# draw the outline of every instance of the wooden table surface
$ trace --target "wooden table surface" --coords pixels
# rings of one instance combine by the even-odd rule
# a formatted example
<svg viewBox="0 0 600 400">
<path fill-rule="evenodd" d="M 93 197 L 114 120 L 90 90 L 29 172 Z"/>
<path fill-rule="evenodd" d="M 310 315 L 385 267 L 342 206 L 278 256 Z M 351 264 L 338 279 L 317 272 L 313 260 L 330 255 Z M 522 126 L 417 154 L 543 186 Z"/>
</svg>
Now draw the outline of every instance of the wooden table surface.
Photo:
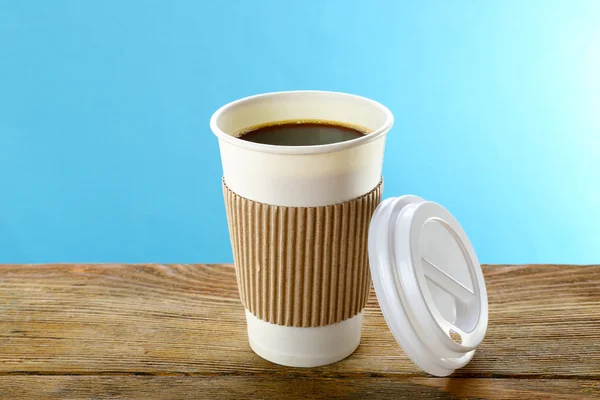
<svg viewBox="0 0 600 400">
<path fill-rule="evenodd" d="M 351 357 L 330 366 L 308 369 L 282 367 L 263 360 L 252 352 L 247 343 L 244 312 L 238 298 L 233 266 L 226 265 L 0 265 L 0 398 L 14 399 L 105 398 L 185 399 L 192 398 L 391 398 L 501 398 L 530 399 L 555 397 L 576 399 L 600 397 L 600 266 L 537 265 L 533 266 L 484 266 L 490 313 L 488 333 L 471 363 L 449 378 L 434 378 L 420 371 L 407 359 L 387 328 L 373 292 L 367 307 L 361 345 Z"/>
</svg>

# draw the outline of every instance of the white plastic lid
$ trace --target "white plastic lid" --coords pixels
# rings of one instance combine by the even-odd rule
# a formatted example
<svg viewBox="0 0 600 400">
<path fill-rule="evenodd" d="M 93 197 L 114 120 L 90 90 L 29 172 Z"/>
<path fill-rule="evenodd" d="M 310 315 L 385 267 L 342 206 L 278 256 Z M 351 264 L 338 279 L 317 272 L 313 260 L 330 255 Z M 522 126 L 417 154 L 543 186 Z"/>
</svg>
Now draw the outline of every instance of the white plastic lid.
<svg viewBox="0 0 600 400">
<path fill-rule="evenodd" d="M 488 321 L 488 306 L 486 289 L 481 267 L 471 243 L 456 219 L 444 207 L 416 196 L 409 195 L 384 200 L 376 210 L 371 221 L 369 233 L 369 257 L 373 281 L 379 303 L 386 321 L 396 340 L 410 359 L 423 370 L 435 376 L 447 376 L 470 361 L 486 333 Z"/>
</svg>

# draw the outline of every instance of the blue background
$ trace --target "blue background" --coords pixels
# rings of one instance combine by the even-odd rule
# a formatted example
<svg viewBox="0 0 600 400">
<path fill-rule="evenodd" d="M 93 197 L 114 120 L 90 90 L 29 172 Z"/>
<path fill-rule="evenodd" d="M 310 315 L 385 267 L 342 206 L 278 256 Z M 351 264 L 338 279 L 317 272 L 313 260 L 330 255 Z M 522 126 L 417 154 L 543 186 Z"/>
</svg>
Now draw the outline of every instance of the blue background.
<svg viewBox="0 0 600 400">
<path fill-rule="evenodd" d="M 209 129 L 209 117 L 218 107 L 237 98 L 268 91 L 310 89 L 343 91 L 370 97 L 388 105 L 397 119 L 389 136 L 384 169 L 386 197 L 412 193 L 441 203 L 456 215 L 471 238 L 483 263 L 600 263 L 600 1 L 499 1 L 495 2 L 331 1 L 0 1 L 0 262 L 223 262 L 232 261 L 220 185 L 221 169 L 217 141 Z"/>
</svg>

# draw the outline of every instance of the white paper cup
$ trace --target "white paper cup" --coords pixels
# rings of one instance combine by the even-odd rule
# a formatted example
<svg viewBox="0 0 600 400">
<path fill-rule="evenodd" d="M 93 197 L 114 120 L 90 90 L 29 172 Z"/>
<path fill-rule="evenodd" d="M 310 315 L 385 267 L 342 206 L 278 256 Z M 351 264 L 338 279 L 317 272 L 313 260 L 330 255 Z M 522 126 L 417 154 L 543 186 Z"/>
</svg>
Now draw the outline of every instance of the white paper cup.
<svg viewBox="0 0 600 400">
<path fill-rule="evenodd" d="M 310 232 L 312 211 L 321 216 L 336 210 L 342 216 L 355 209 L 356 200 L 371 196 L 380 183 L 386 134 L 393 124 L 393 116 L 386 107 L 369 99 L 349 94 L 317 91 L 291 91 L 265 94 L 245 98 L 226 105 L 218 110 L 211 118 L 211 128 L 219 140 L 224 179 L 229 199 L 228 215 L 241 297 L 246 299 L 246 313 L 250 345 L 257 354 L 270 361 L 289 366 L 307 367 L 323 365 L 338 361 L 350 355 L 359 345 L 363 315 L 362 310 L 350 317 L 332 324 L 323 324 L 324 319 L 317 316 L 319 305 L 325 304 L 323 298 L 313 297 L 313 314 L 300 322 L 301 326 L 289 319 L 276 323 L 268 322 L 288 300 L 280 297 L 289 295 L 290 291 L 273 289 L 269 293 L 269 277 L 260 278 L 259 274 L 270 267 L 285 282 L 285 274 L 294 279 L 293 266 L 277 265 L 278 248 L 261 251 L 258 247 L 270 238 L 266 235 L 262 242 L 244 248 L 251 253 L 251 261 L 241 248 L 268 229 L 268 219 L 252 226 L 239 211 L 243 206 L 257 211 L 263 219 L 265 212 L 273 213 L 271 220 L 295 210 L 307 220 L 308 227 L 302 226 L 303 232 Z M 363 137 L 333 144 L 309 146 L 277 146 L 254 143 L 237 138 L 234 134 L 246 128 L 271 122 L 289 120 L 326 120 L 363 127 L 372 132 Z M 312 249 L 323 243 L 304 236 L 302 255 L 311 254 L 311 259 L 300 260 L 303 267 L 312 274 L 301 288 L 304 296 L 311 296 L 311 288 L 319 286 L 319 275 L 312 271 L 313 254 L 327 253 L 328 248 Z M 323 257 L 316 268 L 320 274 L 332 267 L 340 280 L 347 280 L 346 293 L 353 297 L 352 290 L 357 287 L 350 277 L 344 276 L 346 265 L 327 265 L 327 257 Z M 356 240 L 348 242 L 357 249 L 354 254 L 358 255 L 366 241 L 365 217 L 356 223 L 353 219 L 343 223 L 356 230 Z M 261 284 L 264 294 L 279 297 L 267 304 L 258 300 L 252 306 L 250 293 L 261 293 Z M 353 259 L 351 248 L 347 257 L 342 256 L 350 272 Z M 252 308 L 265 311 L 250 312 Z M 274 229 L 284 229 L 276 224 Z"/>
</svg>

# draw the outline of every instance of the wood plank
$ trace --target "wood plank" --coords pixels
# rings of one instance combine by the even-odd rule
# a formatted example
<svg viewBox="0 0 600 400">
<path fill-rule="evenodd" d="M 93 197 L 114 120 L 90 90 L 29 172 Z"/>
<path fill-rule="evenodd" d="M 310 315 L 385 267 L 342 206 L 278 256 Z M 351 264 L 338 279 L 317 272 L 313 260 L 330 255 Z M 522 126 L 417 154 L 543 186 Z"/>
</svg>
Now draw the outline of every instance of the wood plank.
<svg viewBox="0 0 600 400">
<path fill-rule="evenodd" d="M 369 301 L 361 345 L 355 354 L 343 361 L 330 366 L 310 369 L 285 368 L 262 360 L 252 352 L 247 344 L 243 309 L 238 300 L 233 267 L 229 265 L 0 265 L 0 374 L 18 375 L 24 373 L 47 374 L 147 373 L 213 376 L 222 375 L 334 378 L 349 377 L 428 376 L 416 368 L 401 351 L 386 326 L 373 293 Z M 490 323 L 487 336 L 471 363 L 455 375 L 463 377 L 543 378 L 554 377 L 600 379 L 600 266 L 488 266 L 484 268 L 490 303 Z"/>
<path fill-rule="evenodd" d="M 24 398 L 41 399 L 78 399 L 82 398 L 105 399 L 188 399 L 192 398 L 245 399 L 250 398 L 271 399 L 405 399 L 424 398 L 435 399 L 472 398 L 503 399 L 591 399 L 600 397 L 600 382 L 595 380 L 559 379 L 422 378 L 414 377 L 343 379 L 339 378 L 276 377 L 271 379 L 243 376 L 206 377 L 198 376 L 29 376 L 0 376 L 0 398 L 20 399 Z"/>
</svg>

